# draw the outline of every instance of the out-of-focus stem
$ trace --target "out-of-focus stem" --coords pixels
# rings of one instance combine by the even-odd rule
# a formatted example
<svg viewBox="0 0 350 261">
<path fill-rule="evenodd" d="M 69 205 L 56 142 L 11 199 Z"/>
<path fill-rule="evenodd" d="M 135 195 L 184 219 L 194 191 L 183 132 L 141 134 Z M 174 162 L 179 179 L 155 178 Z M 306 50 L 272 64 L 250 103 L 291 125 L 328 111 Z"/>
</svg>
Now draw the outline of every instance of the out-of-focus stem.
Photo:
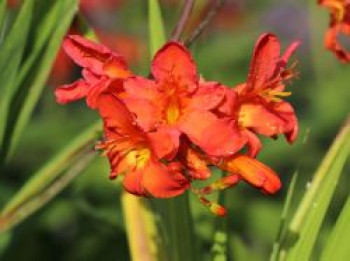
<svg viewBox="0 0 350 261">
<path fill-rule="evenodd" d="M 216 0 L 215 2 L 209 10 L 208 12 L 196 29 L 195 29 L 185 42 L 185 45 L 188 47 L 200 36 L 205 29 L 210 23 L 220 9 L 222 7 L 226 0 Z"/>
<path fill-rule="evenodd" d="M 0 216 L 0 232 L 8 230 L 12 228 L 18 224 L 43 206 L 52 199 L 68 185 L 81 173 L 84 168 L 86 168 L 96 155 L 93 151 L 88 151 L 80 155 L 80 159 L 66 172 L 66 174 L 60 177 L 38 195 L 34 197 L 14 211 L 10 212 L 3 216 Z"/>
<path fill-rule="evenodd" d="M 159 258 L 160 255 L 158 247 L 159 242 L 156 242 L 157 236 L 157 230 L 155 222 L 153 215 L 150 211 L 145 205 L 145 200 L 139 197 L 137 197 L 126 192 L 124 192 L 121 199 L 122 201 L 123 211 L 129 245 L 129 248 L 132 261 L 162 261 Z"/>
<path fill-rule="evenodd" d="M 182 7 L 181 15 L 176 26 L 172 35 L 171 40 L 178 41 L 180 38 L 182 34 L 186 24 L 189 18 L 194 6 L 195 0 L 184 0 L 183 9 Z"/>
<path fill-rule="evenodd" d="M 198 257 L 197 251 L 196 240 L 194 234 L 194 228 L 190 209 L 188 192 L 175 198 L 167 199 L 155 199 L 153 203 L 154 211 L 159 214 L 161 223 L 159 228 L 161 235 L 165 241 L 166 245 L 165 247 L 167 260 L 176 261 L 196 261 Z"/>
</svg>

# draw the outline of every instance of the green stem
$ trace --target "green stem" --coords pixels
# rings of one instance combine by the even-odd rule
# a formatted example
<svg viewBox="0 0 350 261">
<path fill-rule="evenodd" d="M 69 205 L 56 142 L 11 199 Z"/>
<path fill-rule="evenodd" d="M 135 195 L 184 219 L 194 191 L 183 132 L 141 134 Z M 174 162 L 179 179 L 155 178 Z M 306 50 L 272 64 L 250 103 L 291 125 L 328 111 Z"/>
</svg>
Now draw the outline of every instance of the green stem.
<svg viewBox="0 0 350 261">
<path fill-rule="evenodd" d="M 189 197 L 188 193 L 172 199 L 160 200 L 154 200 L 154 210 L 160 217 L 161 224 L 159 224 L 159 229 L 163 237 L 169 255 L 167 260 L 174 261 L 193 261 L 197 260 L 197 248 L 195 242 L 196 242 L 194 234 L 192 218 L 190 212 Z"/>
</svg>

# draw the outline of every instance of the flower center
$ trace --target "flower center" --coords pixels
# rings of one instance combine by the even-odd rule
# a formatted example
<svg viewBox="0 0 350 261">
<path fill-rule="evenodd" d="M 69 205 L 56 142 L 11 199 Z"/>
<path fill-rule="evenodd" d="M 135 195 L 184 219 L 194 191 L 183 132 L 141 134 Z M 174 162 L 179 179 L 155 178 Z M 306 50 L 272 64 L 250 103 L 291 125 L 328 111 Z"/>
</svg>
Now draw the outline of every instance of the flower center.
<svg viewBox="0 0 350 261">
<path fill-rule="evenodd" d="M 148 162 L 150 158 L 151 154 L 150 149 L 143 144 L 133 144 L 123 139 L 118 139 L 116 140 L 106 141 L 98 143 L 95 147 L 96 149 L 100 149 L 104 150 L 103 156 L 110 154 L 114 155 L 114 157 L 118 157 L 124 158 L 128 168 L 143 168 Z"/>
<path fill-rule="evenodd" d="M 165 94 L 167 98 L 166 104 L 164 112 L 164 116 L 166 123 L 170 124 L 171 125 L 177 123 L 181 115 L 181 96 L 183 93 L 183 86 L 180 86 L 178 81 L 175 80 L 171 78 L 169 79 L 163 83 L 161 87 Z"/>
<path fill-rule="evenodd" d="M 168 104 L 165 111 L 166 120 L 168 124 L 175 124 L 178 120 L 180 116 L 180 108 L 179 103 L 176 98 L 170 96 Z"/>
<path fill-rule="evenodd" d="M 150 158 L 151 154 L 151 151 L 147 148 L 139 148 L 141 149 L 137 149 L 129 151 L 126 155 L 125 158 L 128 165 L 136 168 L 137 169 L 143 168 L 148 162 Z"/>
</svg>

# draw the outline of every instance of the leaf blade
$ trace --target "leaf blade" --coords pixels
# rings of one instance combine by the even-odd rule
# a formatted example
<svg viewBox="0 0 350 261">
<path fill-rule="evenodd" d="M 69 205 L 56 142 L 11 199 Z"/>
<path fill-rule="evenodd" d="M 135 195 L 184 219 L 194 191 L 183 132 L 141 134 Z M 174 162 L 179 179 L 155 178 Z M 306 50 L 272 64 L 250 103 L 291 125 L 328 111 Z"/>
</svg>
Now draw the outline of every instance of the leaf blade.
<svg viewBox="0 0 350 261">
<path fill-rule="evenodd" d="M 289 226 L 288 231 L 282 245 L 283 251 L 281 251 L 281 260 L 293 261 L 296 260 L 308 260 L 311 254 L 323 220 L 335 190 L 338 181 L 347 158 L 350 152 L 350 121 L 348 120 L 336 138 L 315 174 L 314 178 L 300 204 Z"/>
<path fill-rule="evenodd" d="M 326 261 L 330 260 L 345 261 L 349 259 L 349 250 L 350 230 L 350 196 L 349 196 L 336 222 L 336 224 L 329 237 L 326 244 L 321 256 L 320 261 Z"/>
<path fill-rule="evenodd" d="M 156 52 L 166 41 L 165 31 L 164 28 L 163 21 L 159 4 L 158 0 L 148 0 L 148 7 L 149 17 L 148 21 L 149 25 L 149 51 L 151 56 L 153 56 Z"/>
<path fill-rule="evenodd" d="M 36 47 L 37 51 L 32 55 L 38 55 L 38 51 L 48 38 L 49 40 L 43 56 L 34 72 L 28 69 L 32 63 L 36 61 L 35 57 L 29 60 L 29 61 L 23 68 L 20 80 L 22 81 L 12 101 L 9 119 L 5 133 L 4 141 L 1 153 L 1 160 L 6 161 L 13 152 L 24 129 L 30 118 L 44 88 L 56 55 L 64 35 L 69 27 L 74 16 L 77 10 L 77 0 L 67 0 L 62 2 L 58 2 L 61 6 L 61 13 L 57 18 L 55 26 L 59 24 L 52 34 L 47 34 L 46 40 L 42 37 L 38 38 L 37 46 Z M 24 79 L 28 79 L 23 75 L 26 74 L 30 79 L 30 84 Z"/>
<path fill-rule="evenodd" d="M 27 38 L 32 18 L 32 13 L 34 4 L 34 0 L 29 0 L 24 2 L 20 11 L 16 19 L 4 41 L 5 42 L 1 45 L 0 54 L 0 80 L 1 84 L 0 89 L 1 94 L 0 97 L 0 149 L 4 146 L 5 137 L 4 137 L 6 125 L 7 124 L 9 107 L 13 94 L 13 89 L 14 81 L 20 67 L 21 60 L 26 46 Z"/>
<path fill-rule="evenodd" d="M 68 145 L 62 150 L 58 153 L 46 164 L 35 173 L 32 176 L 25 184 L 5 206 L 1 212 L 0 216 L 6 216 L 13 212 L 26 202 L 36 195 L 42 190 L 60 174 L 66 167 L 73 163 L 76 159 L 80 157 L 82 151 L 94 141 L 100 128 L 100 122 L 95 122 L 97 123 L 92 124 L 89 128 L 79 135 Z"/>
</svg>

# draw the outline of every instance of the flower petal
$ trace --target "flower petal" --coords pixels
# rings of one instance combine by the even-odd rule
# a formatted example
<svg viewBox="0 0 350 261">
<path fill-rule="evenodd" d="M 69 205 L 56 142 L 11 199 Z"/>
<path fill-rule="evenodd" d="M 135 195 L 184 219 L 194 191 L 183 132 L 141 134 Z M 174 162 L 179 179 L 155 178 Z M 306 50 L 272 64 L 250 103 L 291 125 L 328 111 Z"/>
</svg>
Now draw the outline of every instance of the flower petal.
<svg viewBox="0 0 350 261">
<path fill-rule="evenodd" d="M 164 165 L 159 162 L 155 161 L 154 159 L 150 159 L 149 164 L 143 168 L 143 174 L 142 185 L 149 194 L 155 197 L 161 198 L 165 198 L 174 197 L 179 195 L 185 192 L 185 191 L 190 185 L 187 179 L 179 172 L 174 172 L 172 171 Z"/>
<path fill-rule="evenodd" d="M 345 13 L 345 1 L 333 0 L 318 0 L 318 4 L 322 6 L 324 6 L 330 9 L 331 13 L 331 25 L 334 23 L 338 23 L 342 21 L 344 17 Z"/>
<path fill-rule="evenodd" d="M 197 109 L 210 110 L 216 108 L 224 98 L 225 94 L 225 88 L 228 88 L 216 82 L 205 82 L 200 84 L 198 89 L 195 93 L 191 98 L 190 104 L 189 105 L 187 109 L 191 110 L 193 109 Z"/>
<path fill-rule="evenodd" d="M 235 126 L 235 124 L 232 119 L 226 118 L 218 119 L 213 113 L 206 111 L 195 110 L 183 116 L 179 124 L 179 128 L 186 134 L 195 145 L 197 145 L 206 152 L 209 156 L 226 156 L 234 154 L 243 147 L 247 140 L 238 130 Z"/>
<path fill-rule="evenodd" d="M 248 142 L 247 141 L 248 152 L 247 154 L 251 157 L 255 158 L 261 149 L 262 148 L 262 144 L 259 138 L 252 132 L 248 130 L 245 130 L 244 133 L 246 135 Z"/>
<path fill-rule="evenodd" d="M 350 24 L 341 23 L 333 26 L 329 28 L 325 35 L 325 47 L 333 52 L 341 62 L 346 62 L 344 63 L 350 62 L 350 52 L 348 51 L 342 46 L 337 38 L 342 33 L 346 35 L 350 36 Z"/>
<path fill-rule="evenodd" d="M 272 194 L 277 192 L 281 187 L 281 183 L 279 178 L 277 174 L 271 169 L 259 161 L 253 158 L 243 155 L 236 155 L 223 161 L 222 161 L 219 167 L 233 174 L 238 174 L 250 184 L 261 189 L 268 194 Z"/>
<path fill-rule="evenodd" d="M 143 169 L 138 169 L 127 173 L 126 174 L 123 180 L 123 186 L 126 191 L 130 193 L 138 196 L 142 196 L 146 197 L 149 195 L 143 186 L 142 182 L 144 178 L 144 174 Z"/>
<path fill-rule="evenodd" d="M 101 77 L 100 77 L 92 72 L 88 69 L 84 68 L 82 71 L 82 75 L 86 82 L 87 82 L 91 85 L 95 85 L 99 81 Z"/>
<path fill-rule="evenodd" d="M 263 34 L 258 39 L 254 48 L 252 62 L 251 61 L 246 87 L 250 90 L 257 88 L 263 85 L 268 79 L 272 77 L 276 69 L 276 65 L 280 58 L 280 44 L 276 36 L 272 34 Z"/>
<path fill-rule="evenodd" d="M 147 136 L 153 151 L 158 159 L 163 159 L 172 160 L 176 156 L 179 146 L 179 140 L 180 132 L 175 128 L 170 127 L 166 126 L 162 126 L 158 127 L 156 131 L 148 133 L 147 132 Z"/>
<path fill-rule="evenodd" d="M 280 102 L 276 104 L 275 104 L 274 108 L 273 108 L 275 112 L 286 121 L 287 121 L 289 126 L 287 127 L 285 132 L 284 133 L 288 142 L 292 143 L 296 140 L 298 133 L 299 129 L 298 125 L 298 121 L 293 108 L 288 102 Z"/>
<path fill-rule="evenodd" d="M 243 104 L 240 108 L 239 117 L 239 121 L 242 126 L 251 130 L 256 133 L 271 137 L 280 134 L 289 133 L 290 139 L 291 141 L 295 139 L 297 130 L 297 123 L 293 108 L 286 102 L 278 102 L 276 103 L 272 103 L 269 105 L 265 105 L 258 103 L 247 103 Z"/>
<path fill-rule="evenodd" d="M 136 120 L 138 124 L 143 130 L 147 132 L 148 131 L 154 130 L 157 125 L 162 121 L 162 112 L 159 107 L 156 104 L 149 100 L 145 99 L 129 98 L 128 97 L 122 99 L 123 101 L 131 112 L 135 115 Z"/>
<path fill-rule="evenodd" d="M 300 46 L 301 42 L 299 41 L 294 41 L 294 42 L 290 44 L 282 56 L 280 61 L 279 62 L 279 66 L 280 68 L 284 68 L 286 66 L 289 59 L 294 53 L 299 46 Z"/>
<path fill-rule="evenodd" d="M 211 174 L 211 172 L 207 165 L 208 165 L 206 161 L 202 158 L 198 152 L 197 152 L 186 143 L 184 142 L 181 147 L 179 156 L 181 161 L 188 171 L 189 175 L 192 179 L 199 180 L 204 180 L 209 178 Z"/>
<path fill-rule="evenodd" d="M 138 124 L 146 131 L 153 129 L 162 121 L 163 116 L 163 112 L 166 100 L 163 94 L 159 92 L 155 85 L 154 81 L 141 77 L 130 77 L 124 81 L 124 86 L 125 94 L 123 94 L 123 100 L 127 106 L 136 116 Z"/>
<path fill-rule="evenodd" d="M 107 128 L 111 128 L 117 132 L 121 135 L 125 135 L 131 139 L 140 139 L 143 137 L 142 132 L 134 123 L 134 118 L 130 112 L 122 102 L 117 98 L 111 94 L 101 94 L 97 101 L 97 107 L 100 114 L 104 121 Z"/>
<path fill-rule="evenodd" d="M 124 83 L 124 87 L 127 94 L 128 95 L 134 98 L 146 99 L 154 101 L 158 101 L 161 96 L 161 95 L 157 89 L 154 81 L 141 77 L 136 77 L 138 76 L 134 77 L 131 77 L 125 80 Z"/>
<path fill-rule="evenodd" d="M 236 91 L 236 87 L 232 89 L 228 88 L 223 89 L 225 90 L 224 99 L 217 110 L 220 113 L 227 116 L 231 116 L 235 114 L 235 106 L 237 102 L 237 98 L 238 96 Z M 240 86 L 245 86 L 245 84 L 241 84 Z"/>
<path fill-rule="evenodd" d="M 103 67 L 107 60 L 112 57 L 118 60 L 122 67 L 127 67 L 126 63 L 121 55 L 112 52 L 110 49 L 103 45 L 95 43 L 79 35 L 68 35 L 64 40 L 63 45 L 64 49 L 68 55 L 72 58 L 75 63 L 82 67 L 87 68 L 93 72 L 100 75 L 105 75 Z"/>
<path fill-rule="evenodd" d="M 97 108 L 97 101 L 99 97 L 109 86 L 111 82 L 111 80 L 107 78 L 103 78 L 105 79 L 102 79 L 93 86 L 91 87 L 86 100 L 87 104 L 90 108 L 95 109 Z"/>
<path fill-rule="evenodd" d="M 133 75 L 131 71 L 128 68 L 124 60 L 119 57 L 113 56 L 111 56 L 103 65 L 103 73 L 111 78 L 118 79 L 124 79 L 132 76 Z"/>
<path fill-rule="evenodd" d="M 60 86 L 61 87 L 56 88 L 55 93 L 56 101 L 61 104 L 65 104 L 82 98 L 86 96 L 87 96 L 88 93 L 91 87 L 90 86 L 86 81 L 80 79 L 72 83 L 72 84 Z"/>
<path fill-rule="evenodd" d="M 198 79 L 196 71 L 196 67 L 190 53 L 184 46 L 177 42 L 169 42 L 160 49 L 156 54 L 153 60 L 151 70 L 153 75 L 157 81 L 169 81 L 169 77 L 171 77 L 176 81 L 183 85 L 190 87 L 195 83 Z"/>
</svg>

